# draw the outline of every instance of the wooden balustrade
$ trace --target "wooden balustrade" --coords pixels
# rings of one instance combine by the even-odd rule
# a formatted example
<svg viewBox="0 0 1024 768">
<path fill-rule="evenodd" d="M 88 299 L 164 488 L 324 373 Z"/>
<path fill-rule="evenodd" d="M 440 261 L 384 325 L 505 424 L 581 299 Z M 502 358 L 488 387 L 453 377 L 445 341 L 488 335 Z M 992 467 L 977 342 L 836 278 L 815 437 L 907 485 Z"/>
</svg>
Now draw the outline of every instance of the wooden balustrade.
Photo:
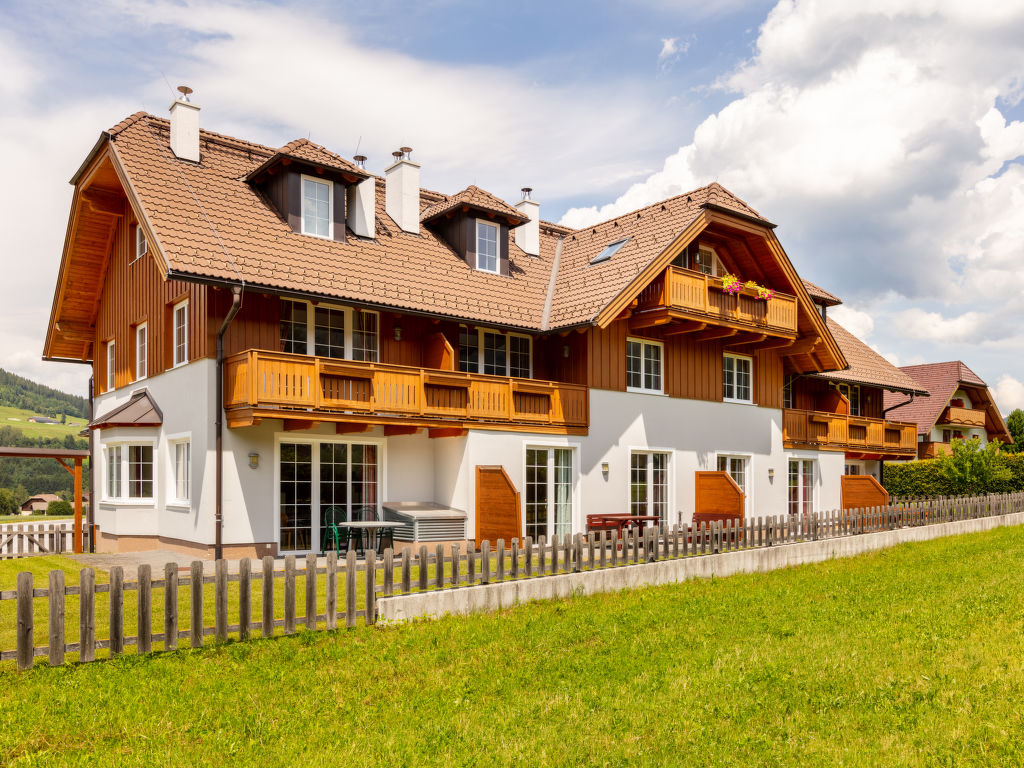
<svg viewBox="0 0 1024 768">
<path fill-rule="evenodd" d="M 917 453 L 917 430 L 914 424 L 843 414 L 791 409 L 783 409 L 783 439 L 786 447 L 803 446 L 815 446 L 824 448 L 897 454 L 911 456 Z"/>
<path fill-rule="evenodd" d="M 276 416 L 268 411 L 281 411 L 279 418 L 309 418 L 318 414 L 363 414 L 388 420 L 394 417 L 462 424 L 479 424 L 494 428 L 534 425 L 549 428 L 586 429 L 589 422 L 588 390 L 585 386 L 543 381 L 288 354 L 251 349 L 225 360 L 225 408 L 229 411 L 240 409 L 258 410 L 263 418 Z"/>
<path fill-rule="evenodd" d="M 949 406 L 937 422 L 941 425 L 945 424 L 971 427 L 984 428 L 986 423 L 986 411 L 979 409 L 974 409 L 961 407 Z"/>
<path fill-rule="evenodd" d="M 741 324 L 765 331 L 787 334 L 796 334 L 798 314 L 796 296 L 776 292 L 768 301 L 758 299 L 755 290 L 744 287 L 740 292 L 735 294 L 722 292 L 722 278 L 679 267 L 668 267 L 663 281 L 655 281 L 640 297 L 641 306 L 662 306 L 679 311 L 699 315 L 703 319 Z"/>
</svg>

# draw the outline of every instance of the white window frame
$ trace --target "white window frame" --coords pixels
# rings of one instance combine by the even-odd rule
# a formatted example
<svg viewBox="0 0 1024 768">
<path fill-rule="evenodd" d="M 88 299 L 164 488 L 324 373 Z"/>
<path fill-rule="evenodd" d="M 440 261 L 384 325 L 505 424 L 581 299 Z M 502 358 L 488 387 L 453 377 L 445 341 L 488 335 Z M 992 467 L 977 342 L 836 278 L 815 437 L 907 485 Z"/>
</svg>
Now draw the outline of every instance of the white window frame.
<svg viewBox="0 0 1024 768">
<path fill-rule="evenodd" d="M 481 219 L 475 219 L 474 238 L 475 270 L 485 272 L 492 274 L 500 274 L 501 270 L 501 229 L 499 224 Z M 481 225 L 486 227 L 493 228 L 495 232 L 495 267 L 493 270 L 481 265 L 481 259 L 479 247 L 480 243 L 480 231 L 479 229 Z"/>
<path fill-rule="evenodd" d="M 784 409 L 794 409 L 796 404 L 796 397 L 795 386 L 798 379 L 798 374 L 792 373 L 784 374 L 782 393 L 782 405 Z"/>
<path fill-rule="evenodd" d="M 636 393 L 665 395 L 665 355 L 664 342 L 656 340 L 637 337 L 626 337 L 626 358 L 624 362 L 626 369 L 627 392 Z M 643 386 L 646 376 L 647 359 L 645 352 L 645 346 L 656 346 L 659 350 L 660 369 L 659 374 L 659 387 L 655 389 Z M 628 386 L 629 374 L 629 360 L 628 347 L 631 342 L 641 344 L 640 367 L 640 375 L 641 387 Z"/>
<path fill-rule="evenodd" d="M 570 534 L 582 529 L 580 489 L 580 456 L 581 444 L 577 442 L 550 442 L 531 440 L 523 443 L 521 460 L 523 469 L 522 482 L 523 491 L 520 495 L 522 524 L 520 534 L 524 539 L 527 534 L 527 500 L 526 487 L 528 450 L 538 450 L 547 451 L 549 513 L 554 514 L 554 449 L 570 450 L 572 460 L 571 475 L 571 491 Z M 549 516 L 546 537 L 546 541 L 551 541 L 551 536 L 554 530 L 555 521 L 553 516 Z"/>
<path fill-rule="evenodd" d="M 505 354 L 505 372 L 501 374 L 485 374 L 489 375 L 512 377 L 511 368 L 511 344 L 510 339 L 514 337 L 526 339 L 529 351 L 529 369 L 527 378 L 533 378 L 533 360 L 534 354 L 532 337 L 526 334 L 502 331 L 494 328 L 478 327 L 471 329 L 465 324 L 459 326 L 460 336 L 464 331 L 471 336 L 475 335 L 475 346 L 477 353 L 477 363 L 475 371 L 463 371 L 466 372 L 484 374 L 485 372 L 485 338 L 486 334 L 500 335 L 506 337 Z M 462 371 L 461 346 L 460 342 L 459 370 Z"/>
<path fill-rule="evenodd" d="M 335 196 L 334 183 L 330 180 L 324 179 L 304 174 L 300 174 L 300 230 L 301 234 L 322 239 L 333 240 L 334 236 L 334 194 Z M 305 222 L 305 197 L 303 187 L 306 181 L 326 185 L 328 189 L 328 231 L 327 235 L 321 235 L 317 233 L 306 231 Z"/>
<path fill-rule="evenodd" d="M 819 486 L 822 481 L 821 476 L 820 463 L 816 457 L 802 454 L 788 454 L 786 458 L 785 489 L 786 513 L 791 515 L 789 493 L 790 463 L 796 461 L 802 463 L 810 463 L 813 468 L 813 475 L 811 487 L 811 513 L 818 512 Z M 802 507 L 806 500 L 803 496 L 803 486 L 801 482 L 801 498 L 798 503 Z"/>
<path fill-rule="evenodd" d="M 647 454 L 647 476 L 649 481 L 653 473 L 653 454 L 663 454 L 667 456 L 666 481 L 665 516 L 663 520 L 664 524 L 671 524 L 671 517 L 676 500 L 675 486 L 676 453 L 675 449 L 641 446 L 630 446 L 627 453 L 625 493 L 625 509 L 632 515 L 632 471 L 633 455 Z M 648 493 L 646 514 L 651 514 L 652 494 Z M 681 515 L 680 510 L 675 510 L 677 523 Z"/>
<path fill-rule="evenodd" d="M 134 257 L 132 261 L 136 261 L 144 256 L 148 253 L 148 241 L 140 224 L 137 223 L 135 227 L 135 240 Z"/>
<path fill-rule="evenodd" d="M 168 481 L 166 505 L 170 508 L 191 509 L 192 472 L 191 439 L 191 433 L 183 433 L 167 436 L 167 461 Z M 177 451 L 179 446 L 186 446 L 187 456 L 187 465 L 185 478 L 186 490 L 186 497 L 179 497 L 177 485 Z"/>
<path fill-rule="evenodd" d="M 113 391 L 116 387 L 116 341 L 112 339 L 105 344 L 106 362 L 106 381 L 105 392 Z"/>
<path fill-rule="evenodd" d="M 135 326 L 135 381 L 140 381 L 148 378 L 148 322 L 144 322 Z"/>
<path fill-rule="evenodd" d="M 311 501 L 312 515 L 311 542 L 319 544 L 322 539 L 319 514 L 320 500 L 320 471 L 319 448 L 322 443 L 373 445 L 377 447 L 377 462 L 378 484 L 377 514 L 382 516 L 384 499 L 388 498 L 387 447 L 387 440 L 382 438 L 356 438 L 349 436 L 312 437 L 298 436 L 294 433 L 275 433 L 273 458 L 274 464 L 273 479 L 274 541 L 279 547 L 281 540 L 281 525 L 280 460 L 282 443 L 297 444 L 308 444 L 312 446 Z M 287 554 L 303 553 L 303 550 L 288 550 Z"/>
<path fill-rule="evenodd" d="M 693 261 L 695 265 L 693 270 L 711 276 L 722 276 L 724 272 L 721 262 L 714 247 L 707 245 L 702 245 L 698 243 L 695 250 Z M 711 273 L 705 273 L 696 265 L 698 257 L 701 251 L 709 253 L 711 257 Z"/>
<path fill-rule="evenodd" d="M 171 322 L 172 346 L 172 369 L 185 365 L 189 362 L 189 337 L 190 333 L 189 320 L 189 298 L 173 304 Z M 178 329 L 177 316 L 180 309 L 183 313 L 183 343 L 181 347 L 183 358 L 179 359 Z"/>
<path fill-rule="evenodd" d="M 863 412 L 863 394 L 860 385 L 841 382 L 833 384 L 837 391 L 846 398 L 850 406 L 850 416 L 861 416 Z M 856 398 L 852 397 L 856 391 Z"/>
<path fill-rule="evenodd" d="M 754 360 L 752 356 L 726 352 L 723 355 L 723 402 L 742 404 L 754 404 Z M 736 360 L 746 360 L 749 364 L 749 386 L 750 398 L 746 399 L 731 397 L 726 395 L 725 381 L 725 360 L 730 358 Z M 734 384 L 734 389 L 739 390 L 738 378 Z M 738 371 L 734 370 L 734 375 L 738 376 Z"/>
<path fill-rule="evenodd" d="M 740 486 L 745 496 L 744 503 L 744 512 L 745 516 L 749 516 L 753 507 L 752 503 L 753 491 L 753 454 L 749 453 L 732 451 L 718 451 L 715 455 L 714 470 L 719 471 L 719 460 L 723 458 L 730 460 L 739 460 L 743 462 L 744 480 L 744 485 Z M 733 474 L 729 471 L 731 478 Z"/>
<path fill-rule="evenodd" d="M 343 357 L 334 359 L 354 360 L 354 343 L 353 345 L 355 317 L 356 313 L 371 314 L 376 315 L 376 340 L 377 360 L 368 362 L 379 362 L 381 354 L 381 318 L 379 310 L 359 309 L 349 306 L 320 302 L 314 305 L 311 301 L 299 299 L 283 299 L 287 301 L 306 305 L 306 324 L 305 355 L 314 356 L 316 351 L 315 334 L 316 327 L 315 314 L 316 307 L 342 312 L 344 316 L 344 344 Z"/>
<path fill-rule="evenodd" d="M 158 466 L 159 458 L 156 438 L 143 438 L 141 439 L 118 439 L 103 443 L 102 449 L 103 453 L 102 502 L 123 506 L 138 506 L 153 507 L 159 497 L 158 481 L 159 477 Z M 129 471 L 130 457 L 130 449 L 134 446 L 150 447 L 152 451 L 152 495 L 144 497 L 132 497 L 127 495 L 130 481 Z M 112 448 L 120 449 L 120 471 L 118 495 L 110 495 L 108 457 Z"/>
</svg>

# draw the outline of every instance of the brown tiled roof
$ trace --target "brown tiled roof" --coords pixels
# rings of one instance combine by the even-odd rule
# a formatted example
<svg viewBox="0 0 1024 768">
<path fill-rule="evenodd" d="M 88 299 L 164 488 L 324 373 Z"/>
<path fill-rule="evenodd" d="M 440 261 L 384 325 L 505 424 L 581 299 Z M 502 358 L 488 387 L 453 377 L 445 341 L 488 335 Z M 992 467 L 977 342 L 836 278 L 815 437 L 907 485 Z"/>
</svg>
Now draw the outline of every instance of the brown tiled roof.
<svg viewBox="0 0 1024 768">
<path fill-rule="evenodd" d="M 900 367 L 903 372 L 911 377 L 930 392 L 931 396 L 894 409 L 887 414 L 888 418 L 918 423 L 918 434 L 928 434 L 958 388 L 963 385 L 987 389 L 986 383 L 961 361 L 947 362 L 906 366 Z M 888 408 L 903 402 L 903 398 L 886 393 L 883 407 Z M 993 414 L 997 420 L 996 427 L 1005 431 L 1005 427 L 997 411 Z"/>
<path fill-rule="evenodd" d="M 88 425 L 90 429 L 113 427 L 143 427 L 160 426 L 162 422 L 162 412 L 147 390 L 142 390 L 134 394 L 127 402 L 96 418 Z"/>
<path fill-rule="evenodd" d="M 906 394 L 928 395 L 928 391 L 902 370 L 893 365 L 838 323 L 829 318 L 826 325 L 849 363 L 849 369 L 810 375 L 816 378 L 850 383 L 874 385 L 900 393 L 903 400 Z"/>
<path fill-rule="evenodd" d="M 474 185 L 470 185 L 466 189 L 426 207 L 421 213 L 420 220 L 425 222 L 464 205 L 480 210 L 494 213 L 521 221 L 527 218 L 522 212 L 506 203 L 490 193 Z"/>
<path fill-rule="evenodd" d="M 814 300 L 827 306 L 833 306 L 843 304 L 841 299 L 806 279 L 802 279 L 803 284 L 808 293 Z"/>
<path fill-rule="evenodd" d="M 276 150 L 267 160 L 256 167 L 246 175 L 246 179 L 252 179 L 269 166 L 284 158 L 290 158 L 313 165 L 364 178 L 369 177 L 367 173 L 353 163 L 319 145 L 304 138 L 300 138 L 292 141 Z"/>
<path fill-rule="evenodd" d="M 550 320 L 553 327 L 591 321 L 625 286 L 666 249 L 681 232 L 700 215 L 703 207 L 712 204 L 768 223 L 753 209 L 716 182 L 589 227 L 578 229 L 566 235 L 557 278 L 555 296 Z M 629 238 L 628 242 L 619 249 L 611 259 L 592 265 L 590 261 L 609 244 Z"/>
</svg>

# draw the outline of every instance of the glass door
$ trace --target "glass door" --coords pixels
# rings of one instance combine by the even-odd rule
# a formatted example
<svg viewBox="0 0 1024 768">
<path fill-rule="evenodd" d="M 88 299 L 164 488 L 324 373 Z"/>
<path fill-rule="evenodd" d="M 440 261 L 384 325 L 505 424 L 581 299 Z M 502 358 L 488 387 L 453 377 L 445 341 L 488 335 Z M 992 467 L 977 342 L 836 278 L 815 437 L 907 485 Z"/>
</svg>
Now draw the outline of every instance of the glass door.
<svg viewBox="0 0 1024 768">
<path fill-rule="evenodd" d="M 313 502 L 312 461 L 312 444 L 282 443 L 280 451 L 280 525 L 279 544 L 281 552 L 310 551 L 314 534 L 312 515 Z"/>
<path fill-rule="evenodd" d="M 553 535 L 562 536 L 571 532 L 573 507 L 573 450 L 565 448 L 528 448 L 526 454 L 526 519 L 525 534 L 535 541 L 542 535 L 549 541 Z"/>
</svg>

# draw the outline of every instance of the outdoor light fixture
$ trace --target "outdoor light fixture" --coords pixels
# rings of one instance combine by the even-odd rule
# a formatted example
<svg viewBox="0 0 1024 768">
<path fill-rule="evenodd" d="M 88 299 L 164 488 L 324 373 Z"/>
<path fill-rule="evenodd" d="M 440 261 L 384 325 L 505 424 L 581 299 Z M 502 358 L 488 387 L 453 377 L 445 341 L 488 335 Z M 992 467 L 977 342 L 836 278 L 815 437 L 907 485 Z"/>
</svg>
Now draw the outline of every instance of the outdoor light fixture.
<svg viewBox="0 0 1024 768">
<path fill-rule="evenodd" d="M 570 354 L 570 348 L 568 344 L 564 344 L 566 345 L 563 345 L 563 358 L 569 358 Z"/>
<path fill-rule="evenodd" d="M 260 454 L 256 452 L 248 453 L 249 465 L 251 469 L 257 469 L 259 465 Z"/>
<path fill-rule="evenodd" d="M 609 462 L 601 462 L 601 471 L 605 479 L 607 479 L 609 472 L 610 467 L 609 466 Z"/>
<path fill-rule="evenodd" d="M 393 337 L 395 342 L 400 342 L 402 334 L 402 327 L 397 324 L 393 326 Z"/>
<path fill-rule="evenodd" d="M 773 481 L 774 479 L 775 471 L 774 467 L 769 467 L 768 470 L 768 475 L 769 481 Z"/>
</svg>

